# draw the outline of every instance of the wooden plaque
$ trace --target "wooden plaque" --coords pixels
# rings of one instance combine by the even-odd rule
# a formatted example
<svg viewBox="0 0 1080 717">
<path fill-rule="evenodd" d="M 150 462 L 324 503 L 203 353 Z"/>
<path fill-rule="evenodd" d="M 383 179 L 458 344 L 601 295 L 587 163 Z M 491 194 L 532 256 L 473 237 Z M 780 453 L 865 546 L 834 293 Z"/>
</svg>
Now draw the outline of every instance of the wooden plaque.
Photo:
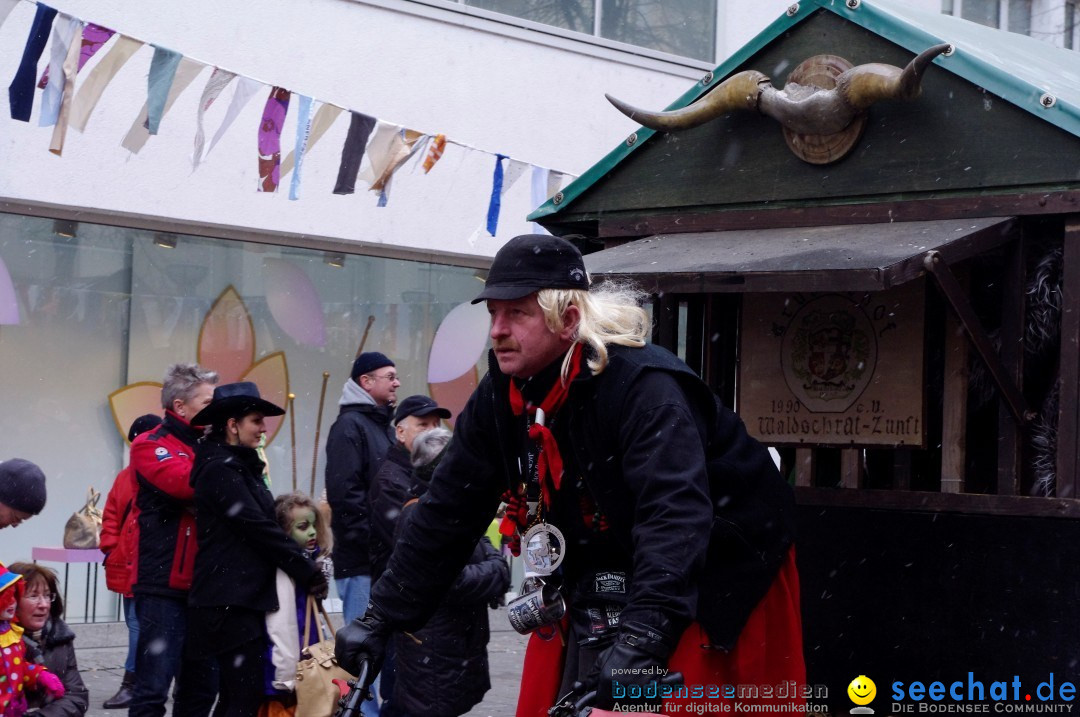
<svg viewBox="0 0 1080 717">
<path fill-rule="evenodd" d="M 874 446 L 925 446 L 924 365 L 924 281 L 920 279 L 883 292 L 861 293 L 768 293 L 743 295 L 738 408 L 750 434 L 767 445 Z"/>
</svg>

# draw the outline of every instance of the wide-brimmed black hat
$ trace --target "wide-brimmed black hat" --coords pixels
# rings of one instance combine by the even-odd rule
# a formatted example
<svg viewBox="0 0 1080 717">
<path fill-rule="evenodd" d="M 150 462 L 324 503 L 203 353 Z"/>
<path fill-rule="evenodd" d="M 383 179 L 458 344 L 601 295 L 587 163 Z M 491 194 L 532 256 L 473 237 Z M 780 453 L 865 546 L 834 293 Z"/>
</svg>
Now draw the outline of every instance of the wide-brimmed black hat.
<svg viewBox="0 0 1080 717">
<path fill-rule="evenodd" d="M 396 423 L 409 416 L 415 416 L 419 417 L 434 414 L 443 419 L 449 419 L 452 414 L 448 409 L 439 406 L 435 400 L 425 395 L 414 395 L 406 398 L 398 404 L 394 416 L 394 422 Z"/>
<path fill-rule="evenodd" d="M 225 422 L 230 418 L 236 418 L 256 411 L 266 416 L 279 416 L 285 413 L 284 409 L 262 398 L 255 383 L 251 382 L 238 382 L 215 387 L 212 401 L 190 420 L 192 424 L 198 426 L 210 426 Z"/>
<path fill-rule="evenodd" d="M 544 289 L 570 289 L 589 290 L 589 281 L 582 256 L 578 249 L 567 240 L 549 235 L 529 234 L 510 239 L 497 253 L 489 271 L 484 290 L 473 300 L 473 304 L 490 299 L 514 300 Z"/>
</svg>

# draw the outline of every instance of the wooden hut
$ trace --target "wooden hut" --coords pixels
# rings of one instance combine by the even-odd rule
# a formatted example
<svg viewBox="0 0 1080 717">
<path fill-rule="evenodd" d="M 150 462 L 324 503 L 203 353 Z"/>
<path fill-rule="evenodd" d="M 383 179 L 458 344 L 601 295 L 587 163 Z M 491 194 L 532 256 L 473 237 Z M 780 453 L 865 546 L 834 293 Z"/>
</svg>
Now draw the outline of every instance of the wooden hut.
<svg viewBox="0 0 1080 717">
<path fill-rule="evenodd" d="M 668 107 L 671 111 L 703 103 L 736 74 L 754 69 L 795 97 L 789 73 L 822 91 L 832 90 L 845 69 L 878 62 L 904 69 L 918 53 L 945 42 L 949 46 L 920 74 L 921 94 L 861 106 L 842 137 L 785 130 L 758 99 L 698 126 L 672 132 L 641 128 L 531 216 L 556 235 L 577 236 L 594 277 L 628 277 L 653 294 L 654 341 L 679 353 L 745 421 L 751 433 L 775 448 L 796 492 L 800 513 L 799 558 L 809 682 L 828 685 L 834 712 L 851 708 L 843 689 L 858 674 L 878 682 L 878 713 L 887 712 L 892 682 L 1019 679 L 1031 691 L 1053 671 L 1059 680 L 1080 676 L 1080 511 L 1077 501 L 1080 357 L 1080 55 L 1035 40 L 881 0 L 803 0 Z M 634 87 L 618 87 L 611 93 L 632 102 Z"/>
</svg>

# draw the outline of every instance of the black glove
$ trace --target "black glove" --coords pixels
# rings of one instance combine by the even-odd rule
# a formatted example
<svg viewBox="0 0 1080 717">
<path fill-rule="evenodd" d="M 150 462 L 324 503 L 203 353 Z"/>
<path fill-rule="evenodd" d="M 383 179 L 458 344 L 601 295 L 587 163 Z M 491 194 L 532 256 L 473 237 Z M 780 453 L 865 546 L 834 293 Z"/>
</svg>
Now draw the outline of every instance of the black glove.
<svg viewBox="0 0 1080 717">
<path fill-rule="evenodd" d="M 388 625 L 373 603 L 369 603 L 364 616 L 349 623 L 336 633 L 335 656 L 340 666 L 351 674 L 357 675 L 361 661 L 367 660 L 369 667 L 365 687 L 369 686 L 380 670 L 391 631 Z"/>
<path fill-rule="evenodd" d="M 659 712 L 663 701 L 659 696 L 659 681 L 666 673 L 665 665 L 671 650 L 669 637 L 659 631 L 641 623 L 630 622 L 621 624 L 616 642 L 599 655 L 594 670 L 587 681 L 590 685 L 595 684 L 597 692 L 594 706 L 601 709 L 610 709 L 616 705 L 654 706 L 649 711 Z"/>
<path fill-rule="evenodd" d="M 329 590 L 329 585 L 326 577 L 320 567 L 309 579 L 306 587 L 307 593 L 318 600 L 322 600 L 327 597 Z"/>
</svg>

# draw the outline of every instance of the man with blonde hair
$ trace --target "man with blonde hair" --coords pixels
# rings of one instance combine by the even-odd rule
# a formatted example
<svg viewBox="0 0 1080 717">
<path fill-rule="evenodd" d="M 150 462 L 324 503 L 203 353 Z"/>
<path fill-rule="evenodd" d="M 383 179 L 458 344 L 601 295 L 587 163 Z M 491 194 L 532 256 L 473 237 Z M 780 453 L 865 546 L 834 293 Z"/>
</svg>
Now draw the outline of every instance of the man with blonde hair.
<svg viewBox="0 0 1080 717">
<path fill-rule="evenodd" d="M 350 671 L 367 658 L 376 670 L 389 632 L 422 626 L 503 499 L 509 504 L 501 532 L 518 537 L 528 573 L 523 595 L 508 606 L 508 615 L 518 631 L 536 630 L 527 651 L 517 716 L 539 717 L 578 682 L 597 691 L 594 706 L 658 712 L 665 708 L 659 677 L 668 670 L 682 672 L 688 690 L 669 712 L 685 713 L 689 702 L 720 701 L 723 697 L 704 694 L 709 685 L 805 683 L 794 554 L 793 498 L 764 447 L 748 436 L 742 423 L 679 358 L 644 341 L 649 325 L 637 292 L 616 286 L 591 287 L 581 254 L 570 242 L 552 236 L 528 235 L 512 239 L 497 253 L 479 301 L 486 301 L 491 318 L 489 371 L 457 420 L 455 437 L 373 591 L 367 613 L 337 634 L 337 658 Z"/>
</svg>

